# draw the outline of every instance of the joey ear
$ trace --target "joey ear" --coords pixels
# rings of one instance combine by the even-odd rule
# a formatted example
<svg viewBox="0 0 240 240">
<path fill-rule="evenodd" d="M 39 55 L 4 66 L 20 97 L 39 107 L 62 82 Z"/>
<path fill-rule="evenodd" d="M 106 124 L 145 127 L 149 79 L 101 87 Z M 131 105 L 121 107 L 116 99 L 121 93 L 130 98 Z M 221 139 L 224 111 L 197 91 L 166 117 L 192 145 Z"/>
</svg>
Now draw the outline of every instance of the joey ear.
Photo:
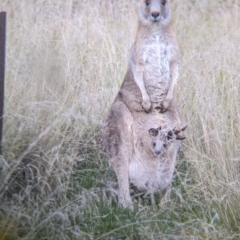
<svg viewBox="0 0 240 240">
<path fill-rule="evenodd" d="M 152 137 L 156 137 L 158 134 L 158 130 L 154 128 L 150 128 L 152 129 L 149 129 L 149 135 Z"/>
</svg>

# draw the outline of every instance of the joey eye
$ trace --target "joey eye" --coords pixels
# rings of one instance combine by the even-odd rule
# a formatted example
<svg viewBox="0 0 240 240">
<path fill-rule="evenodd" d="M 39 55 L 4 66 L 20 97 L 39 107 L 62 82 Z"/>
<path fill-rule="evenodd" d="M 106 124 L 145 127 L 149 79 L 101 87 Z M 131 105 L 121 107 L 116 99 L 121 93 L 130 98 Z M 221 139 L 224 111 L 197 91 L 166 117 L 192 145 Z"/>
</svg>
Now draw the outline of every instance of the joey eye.
<svg viewBox="0 0 240 240">
<path fill-rule="evenodd" d="M 161 4 L 164 6 L 166 4 L 166 0 L 162 0 Z"/>
<path fill-rule="evenodd" d="M 152 144 L 154 148 L 156 145 L 156 143 L 154 142 Z"/>
<path fill-rule="evenodd" d="M 167 144 L 163 144 L 163 147 L 166 148 L 167 146 Z"/>
<path fill-rule="evenodd" d="M 145 2 L 146 6 L 149 6 L 150 2 L 150 0 L 146 0 Z"/>
</svg>

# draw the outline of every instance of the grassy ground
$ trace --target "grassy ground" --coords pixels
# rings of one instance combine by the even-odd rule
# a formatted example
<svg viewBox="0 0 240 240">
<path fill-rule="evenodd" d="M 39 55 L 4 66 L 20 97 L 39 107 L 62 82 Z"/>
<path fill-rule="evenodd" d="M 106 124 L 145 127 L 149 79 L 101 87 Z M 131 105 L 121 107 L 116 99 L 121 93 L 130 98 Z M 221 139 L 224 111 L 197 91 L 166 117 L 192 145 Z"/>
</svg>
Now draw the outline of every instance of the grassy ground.
<svg viewBox="0 0 240 240">
<path fill-rule="evenodd" d="M 134 212 L 118 209 L 113 201 L 106 196 L 102 182 L 115 179 L 113 172 L 109 167 L 97 144 L 102 122 L 121 84 L 126 70 L 128 53 L 134 39 L 137 23 L 137 1 L 97 0 L 80 1 L 74 0 L 24 0 L 20 1 L 1 0 L 0 10 L 7 11 L 8 16 L 7 29 L 7 48 L 3 153 L 0 162 L 0 240 L 31 239 L 54 239 L 182 239 L 235 240 L 240 239 L 240 138 L 239 94 L 240 48 L 239 42 L 240 8 L 238 1 L 228 0 L 197 1 L 179 0 L 172 0 L 173 22 L 181 52 L 181 64 L 179 81 L 175 93 L 182 121 L 189 125 L 174 176 L 173 185 L 172 201 L 164 206 L 155 208 L 149 202 L 148 198 L 135 198 Z"/>
</svg>

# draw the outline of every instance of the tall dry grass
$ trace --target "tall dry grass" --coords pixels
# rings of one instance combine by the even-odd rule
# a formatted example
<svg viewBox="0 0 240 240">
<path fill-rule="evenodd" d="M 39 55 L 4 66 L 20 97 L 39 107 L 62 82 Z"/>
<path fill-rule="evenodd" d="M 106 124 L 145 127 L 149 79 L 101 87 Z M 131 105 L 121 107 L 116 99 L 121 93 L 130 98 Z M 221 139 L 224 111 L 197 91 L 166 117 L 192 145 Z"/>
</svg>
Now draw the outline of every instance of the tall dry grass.
<svg viewBox="0 0 240 240">
<path fill-rule="evenodd" d="M 96 145 L 102 122 L 120 86 L 126 70 L 128 52 L 134 40 L 137 23 L 137 1 L 58 0 L 18 1 L 2 0 L 0 9 L 8 12 L 7 31 L 7 48 L 3 150 L 0 166 L 0 239 L 195 239 L 240 239 L 240 156 L 239 80 L 240 64 L 239 28 L 240 22 L 239 2 L 230 0 L 196 1 L 178 0 L 172 1 L 173 22 L 181 52 L 181 65 L 179 81 L 175 93 L 182 121 L 188 123 L 187 138 L 182 149 L 173 184 L 172 202 L 164 207 L 153 210 L 151 205 L 135 199 L 135 208 L 134 213 L 119 209 L 105 196 L 101 182 L 106 178 L 114 179 L 114 175 Z"/>
</svg>

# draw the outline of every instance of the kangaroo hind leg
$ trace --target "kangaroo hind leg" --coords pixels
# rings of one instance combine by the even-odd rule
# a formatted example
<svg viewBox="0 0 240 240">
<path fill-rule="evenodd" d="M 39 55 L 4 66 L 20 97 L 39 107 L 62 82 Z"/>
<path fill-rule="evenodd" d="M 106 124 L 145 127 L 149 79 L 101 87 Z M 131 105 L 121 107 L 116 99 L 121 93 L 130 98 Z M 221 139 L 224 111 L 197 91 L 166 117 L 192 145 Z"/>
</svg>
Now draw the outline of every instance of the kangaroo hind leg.
<svg viewBox="0 0 240 240">
<path fill-rule="evenodd" d="M 108 142 L 110 146 L 108 149 L 110 150 L 109 155 L 109 161 L 114 170 L 118 180 L 118 203 L 120 207 L 132 209 L 132 201 L 130 196 L 129 183 L 129 162 L 132 157 L 133 147 L 133 132 L 132 134 L 133 117 L 131 113 L 123 102 L 119 101 L 114 103 L 111 109 L 111 112 L 108 119 L 109 124 L 109 138 L 110 138 Z"/>
</svg>

